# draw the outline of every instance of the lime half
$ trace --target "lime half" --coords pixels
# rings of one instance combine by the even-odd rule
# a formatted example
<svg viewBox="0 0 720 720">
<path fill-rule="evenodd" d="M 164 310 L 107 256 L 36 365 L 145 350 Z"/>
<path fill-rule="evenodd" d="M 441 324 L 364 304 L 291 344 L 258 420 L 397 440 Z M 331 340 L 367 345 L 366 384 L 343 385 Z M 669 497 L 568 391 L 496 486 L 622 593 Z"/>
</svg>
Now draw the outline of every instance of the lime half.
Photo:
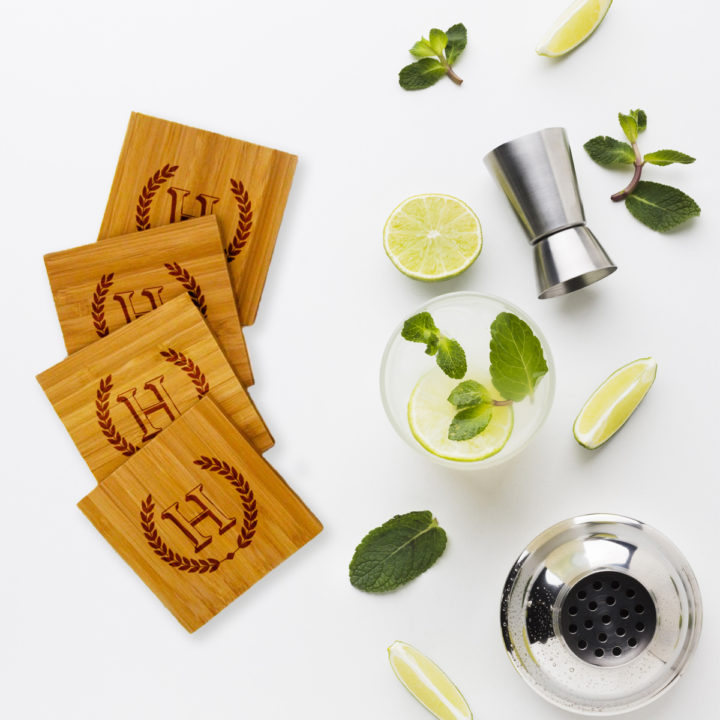
<svg viewBox="0 0 720 720">
<path fill-rule="evenodd" d="M 482 247 L 482 232 L 479 220 L 473 211 L 461 200 L 448 195 L 428 194 L 410 197 L 395 208 L 386 222 L 384 230 L 384 248 L 390 259 L 401 272 L 413 278 L 426 281 L 437 281 L 455 276 L 467 269 L 477 259 Z"/>
<path fill-rule="evenodd" d="M 396 641 L 388 649 L 389 660 L 392 668 L 399 680 L 417 700 L 439 720 L 472 720 L 472 714 L 468 705 L 461 693 L 448 677 L 436 664 L 415 648 L 401 641 Z"/>
<path fill-rule="evenodd" d="M 657 364 L 653 358 L 642 358 L 623 366 L 608 377 L 586 402 L 575 421 L 573 428 L 574 436 L 578 443 L 589 449 L 594 449 L 603 444 L 622 427 L 645 396 L 655 380 Z"/>
<path fill-rule="evenodd" d="M 457 410 L 447 399 L 459 381 L 448 377 L 438 368 L 434 368 L 421 378 L 412 392 L 408 405 L 408 420 L 411 431 L 416 440 L 432 454 L 449 460 L 471 462 L 486 459 L 498 453 L 507 443 L 513 427 L 513 413 L 512 406 L 497 406 L 493 408 L 492 418 L 485 430 L 472 439 L 463 441 L 453 441 L 448 438 L 449 426 Z M 483 381 L 469 373 L 467 377 L 472 377 L 483 383 L 495 399 L 502 399 L 489 381 Z"/>
<path fill-rule="evenodd" d="M 556 21 L 541 42 L 536 51 L 540 55 L 555 57 L 563 55 L 569 52 L 579 45 L 591 35 L 603 20 L 613 0 L 576 0 Z"/>
</svg>

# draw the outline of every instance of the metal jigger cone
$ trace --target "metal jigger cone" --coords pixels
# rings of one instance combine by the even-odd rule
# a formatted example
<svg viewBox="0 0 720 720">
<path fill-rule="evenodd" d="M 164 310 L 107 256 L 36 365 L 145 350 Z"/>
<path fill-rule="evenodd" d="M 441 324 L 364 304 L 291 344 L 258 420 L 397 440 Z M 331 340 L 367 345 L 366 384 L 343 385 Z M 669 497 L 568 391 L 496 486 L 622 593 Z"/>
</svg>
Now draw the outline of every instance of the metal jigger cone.
<svg viewBox="0 0 720 720">
<path fill-rule="evenodd" d="M 486 155 L 484 162 L 500 184 L 525 229 L 534 252 L 538 292 L 541 299 L 562 295 L 585 287 L 612 273 L 617 269 L 591 231 L 587 228 L 570 149 L 564 128 L 548 128 L 502 144 Z"/>
</svg>

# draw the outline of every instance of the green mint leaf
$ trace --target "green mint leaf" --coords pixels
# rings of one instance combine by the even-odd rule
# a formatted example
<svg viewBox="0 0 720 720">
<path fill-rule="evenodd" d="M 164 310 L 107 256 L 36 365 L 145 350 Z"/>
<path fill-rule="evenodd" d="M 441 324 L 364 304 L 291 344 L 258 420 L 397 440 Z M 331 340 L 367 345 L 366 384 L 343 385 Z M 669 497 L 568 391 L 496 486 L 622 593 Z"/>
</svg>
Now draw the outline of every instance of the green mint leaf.
<svg viewBox="0 0 720 720">
<path fill-rule="evenodd" d="M 662 184 L 646 181 L 640 181 L 634 191 L 626 200 L 626 207 L 633 216 L 648 227 L 659 232 L 665 232 L 700 214 L 700 208 L 692 198 L 676 188 Z"/>
<path fill-rule="evenodd" d="M 666 149 L 645 154 L 644 158 L 645 162 L 660 166 L 664 166 L 675 163 L 688 164 L 695 162 L 695 158 L 678 151 Z"/>
<path fill-rule="evenodd" d="M 633 143 L 637 141 L 638 133 L 638 121 L 631 115 L 625 115 L 619 112 L 618 117 L 619 121 L 625 135 L 630 143 Z"/>
<path fill-rule="evenodd" d="M 640 109 L 635 110 L 631 110 L 630 115 L 636 120 L 638 132 L 642 132 L 646 130 L 647 126 L 647 117 L 646 112 Z"/>
<path fill-rule="evenodd" d="M 635 155 L 631 146 L 627 143 L 620 141 L 608 136 L 598 136 L 586 142 L 583 146 L 592 160 L 601 165 L 606 167 L 620 164 L 633 164 L 635 160 Z"/>
<path fill-rule="evenodd" d="M 434 85 L 446 72 L 444 66 L 435 58 L 425 57 L 403 68 L 399 74 L 399 84 L 406 90 L 420 90 Z"/>
<path fill-rule="evenodd" d="M 452 26 L 446 31 L 447 39 L 447 44 L 445 50 L 446 57 L 449 64 L 453 65 L 465 49 L 467 42 L 467 30 L 463 24 L 459 23 Z"/>
<path fill-rule="evenodd" d="M 492 415 L 492 406 L 488 403 L 465 408 L 459 411 L 454 417 L 450 425 L 448 433 L 448 439 L 455 441 L 465 441 L 473 438 L 485 430 L 491 419 Z"/>
<path fill-rule="evenodd" d="M 447 536 L 430 511 L 416 511 L 394 517 L 366 535 L 356 549 L 349 567 L 350 582 L 355 587 L 363 591 L 376 593 L 394 590 L 417 577 L 431 567 L 444 552 L 447 542 Z"/>
<path fill-rule="evenodd" d="M 439 29 L 434 28 L 430 30 L 429 37 L 429 43 L 433 50 L 438 56 L 442 56 L 448 41 L 446 33 Z"/>
<path fill-rule="evenodd" d="M 409 52 L 414 56 L 419 58 L 426 57 L 430 57 L 435 55 L 435 53 L 429 42 L 423 37 L 420 41 L 416 42 Z"/>
<path fill-rule="evenodd" d="M 494 386 L 505 399 L 519 402 L 529 395 L 532 398 L 537 383 L 547 373 L 548 369 L 540 342 L 531 329 L 523 320 L 511 313 L 503 312 L 498 315 L 491 325 L 490 358 L 490 372 Z"/>
<path fill-rule="evenodd" d="M 452 378 L 457 379 L 463 378 L 467 371 L 467 366 L 465 353 L 462 347 L 456 340 L 441 336 L 438 343 L 437 360 L 437 364 L 445 374 Z"/>
<path fill-rule="evenodd" d="M 475 380 L 466 380 L 456 386 L 453 390 L 448 398 L 449 402 L 459 408 L 470 407 L 490 402 L 491 397 L 487 389 Z"/>
<path fill-rule="evenodd" d="M 426 311 L 417 314 L 406 320 L 400 335 L 406 340 L 413 342 L 419 342 L 428 344 L 439 337 L 440 331 L 436 326 L 430 313 Z"/>
</svg>

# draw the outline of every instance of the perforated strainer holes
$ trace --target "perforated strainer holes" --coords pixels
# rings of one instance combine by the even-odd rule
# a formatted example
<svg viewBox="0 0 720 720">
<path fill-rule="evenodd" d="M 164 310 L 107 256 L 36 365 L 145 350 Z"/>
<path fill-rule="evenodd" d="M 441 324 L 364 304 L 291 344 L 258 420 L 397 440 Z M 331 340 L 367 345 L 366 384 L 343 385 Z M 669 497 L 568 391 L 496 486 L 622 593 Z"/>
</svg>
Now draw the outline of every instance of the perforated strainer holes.
<svg viewBox="0 0 720 720">
<path fill-rule="evenodd" d="M 654 634 L 656 625 L 656 609 L 651 597 L 645 588 L 633 577 L 621 572 L 601 571 L 585 577 L 569 590 L 560 612 L 560 630 L 567 644 L 576 655 L 591 664 L 602 666 L 618 665 L 629 661 L 641 653 L 649 644 Z"/>
</svg>

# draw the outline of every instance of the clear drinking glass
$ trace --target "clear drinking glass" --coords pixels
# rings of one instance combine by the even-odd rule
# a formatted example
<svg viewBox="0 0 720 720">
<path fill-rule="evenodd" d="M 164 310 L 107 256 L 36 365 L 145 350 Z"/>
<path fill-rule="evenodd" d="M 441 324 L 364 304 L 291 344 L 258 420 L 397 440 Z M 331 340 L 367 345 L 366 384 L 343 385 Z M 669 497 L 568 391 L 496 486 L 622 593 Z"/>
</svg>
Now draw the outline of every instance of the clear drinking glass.
<svg viewBox="0 0 720 720">
<path fill-rule="evenodd" d="M 512 457 L 525 448 L 546 419 L 552 404 L 555 384 L 554 362 L 547 341 L 532 319 L 519 308 L 500 298 L 473 292 L 455 292 L 435 297 L 403 318 L 393 332 L 383 355 L 380 372 L 380 382 L 382 401 L 390 422 L 401 437 L 417 451 L 443 466 L 466 470 L 479 469 L 496 466 Z M 434 357 L 426 355 L 422 344 L 406 341 L 400 336 L 405 319 L 422 311 L 430 311 L 438 328 L 447 336 L 456 339 L 463 347 L 467 355 L 468 371 L 464 379 L 475 379 L 484 384 L 489 382 L 489 359 L 490 325 L 500 312 L 511 312 L 527 323 L 541 343 L 548 369 L 536 387 L 534 397 L 513 404 L 514 422 L 512 431 L 504 447 L 497 453 L 482 460 L 472 461 L 453 460 L 440 457 L 427 450 L 415 439 L 408 421 L 408 403 L 412 392 L 419 380 L 436 366 Z"/>
</svg>

